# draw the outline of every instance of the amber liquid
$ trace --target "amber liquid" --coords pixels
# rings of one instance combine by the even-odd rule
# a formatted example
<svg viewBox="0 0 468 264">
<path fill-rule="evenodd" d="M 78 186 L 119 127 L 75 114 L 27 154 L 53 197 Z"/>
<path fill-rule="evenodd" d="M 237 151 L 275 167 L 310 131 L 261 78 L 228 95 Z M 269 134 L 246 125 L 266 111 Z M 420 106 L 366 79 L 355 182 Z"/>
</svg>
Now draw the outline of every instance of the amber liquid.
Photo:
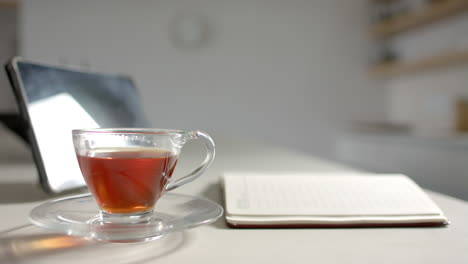
<svg viewBox="0 0 468 264">
<path fill-rule="evenodd" d="M 111 149 L 102 149 L 94 151 L 91 156 L 84 156 L 78 155 L 78 161 L 83 175 L 89 189 L 96 199 L 98 204 L 102 210 L 108 213 L 120 213 L 124 214 L 149 211 L 154 207 L 155 203 L 162 193 L 165 185 L 170 177 L 171 177 L 177 162 L 177 156 L 170 153 L 169 151 L 157 149 L 143 149 L 139 148 L 131 149 L 126 148 L 124 149 L 113 148 Z"/>
</svg>

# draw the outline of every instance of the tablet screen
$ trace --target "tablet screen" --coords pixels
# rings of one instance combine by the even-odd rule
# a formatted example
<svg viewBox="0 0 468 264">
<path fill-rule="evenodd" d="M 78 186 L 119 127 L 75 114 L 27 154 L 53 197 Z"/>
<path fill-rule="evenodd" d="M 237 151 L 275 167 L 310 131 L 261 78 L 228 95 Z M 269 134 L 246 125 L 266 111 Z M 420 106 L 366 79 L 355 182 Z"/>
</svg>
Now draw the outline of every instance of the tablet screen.
<svg viewBox="0 0 468 264">
<path fill-rule="evenodd" d="M 122 75 L 102 74 L 59 68 L 21 61 L 17 61 L 14 65 L 21 96 L 19 96 L 24 103 L 31 127 L 31 141 L 35 158 L 41 177 L 41 181 L 51 192 L 59 192 L 84 186 L 85 184 L 78 165 L 72 142 L 71 129 L 106 127 L 150 127 L 144 115 L 139 95 L 131 79 Z"/>
</svg>

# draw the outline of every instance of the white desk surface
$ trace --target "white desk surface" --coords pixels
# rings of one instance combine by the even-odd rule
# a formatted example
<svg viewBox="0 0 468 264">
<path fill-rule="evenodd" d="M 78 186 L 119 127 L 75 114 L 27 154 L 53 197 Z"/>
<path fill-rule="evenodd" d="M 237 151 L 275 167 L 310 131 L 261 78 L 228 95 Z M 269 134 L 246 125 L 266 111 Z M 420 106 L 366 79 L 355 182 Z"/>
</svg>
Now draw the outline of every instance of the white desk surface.
<svg viewBox="0 0 468 264">
<path fill-rule="evenodd" d="M 32 208 L 48 198 L 32 182 L 37 177 L 33 164 L 9 164 L 4 162 L 0 166 L 0 263 L 137 263 L 396 263 L 468 263 L 468 203 L 440 194 L 428 192 L 452 222 L 448 227 L 436 228 L 294 229 L 232 229 L 225 226 L 224 217 L 212 224 L 169 235 L 159 240 L 144 243 L 116 244 L 88 242 L 78 238 L 71 238 L 60 235 L 50 236 L 48 232 L 30 225 L 28 221 L 28 213 Z M 272 171 L 329 172 L 350 171 L 351 169 L 335 164 L 322 161 L 306 155 L 274 147 L 257 144 L 250 144 L 226 139 L 220 140 L 215 138 L 217 145 L 217 156 L 213 165 L 204 176 L 195 182 L 181 188 L 175 192 L 203 196 L 222 204 L 219 176 L 222 171 Z M 185 172 L 198 161 L 195 154 L 200 145 L 194 144 L 186 147 L 175 175 Z"/>
</svg>

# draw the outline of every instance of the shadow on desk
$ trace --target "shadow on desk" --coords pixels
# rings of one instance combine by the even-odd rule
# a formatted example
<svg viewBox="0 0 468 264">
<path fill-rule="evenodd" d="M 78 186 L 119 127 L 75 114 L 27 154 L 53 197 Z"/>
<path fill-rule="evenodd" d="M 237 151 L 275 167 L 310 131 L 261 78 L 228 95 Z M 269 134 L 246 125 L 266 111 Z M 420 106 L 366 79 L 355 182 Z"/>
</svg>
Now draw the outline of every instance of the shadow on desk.
<svg viewBox="0 0 468 264">
<path fill-rule="evenodd" d="M 31 202 L 43 200 L 52 197 L 43 191 L 38 184 L 34 183 L 0 183 L 0 203 L 7 203 L 5 204 Z"/>
<path fill-rule="evenodd" d="M 220 183 L 209 184 L 206 188 L 202 193 L 203 197 L 220 204 L 220 205 L 224 207 L 224 198 L 221 185 Z M 218 220 L 211 224 L 213 226 L 219 229 L 230 229 L 227 225 L 223 214 Z"/>
<path fill-rule="evenodd" d="M 97 241 L 79 237 L 69 236 L 51 233 L 47 231 L 31 225 L 25 225 L 0 233 L 0 263 L 84 263 L 88 260 L 93 263 L 110 263 L 114 264 L 125 263 L 138 263 L 147 262 L 170 254 L 176 251 L 182 247 L 187 243 L 187 234 L 184 232 L 176 232 L 167 235 L 154 241 L 147 242 L 125 243 L 110 243 Z"/>
</svg>

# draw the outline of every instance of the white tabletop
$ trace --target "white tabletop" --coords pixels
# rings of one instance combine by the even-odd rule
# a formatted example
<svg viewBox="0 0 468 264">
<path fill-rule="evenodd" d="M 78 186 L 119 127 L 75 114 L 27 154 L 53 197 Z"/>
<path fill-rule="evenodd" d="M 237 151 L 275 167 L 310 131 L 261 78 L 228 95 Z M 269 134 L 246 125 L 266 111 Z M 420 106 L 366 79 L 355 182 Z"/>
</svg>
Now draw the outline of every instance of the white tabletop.
<svg viewBox="0 0 468 264">
<path fill-rule="evenodd" d="M 28 221 L 28 213 L 33 207 L 50 198 L 40 191 L 33 181 L 37 178 L 33 164 L 0 164 L 0 263 L 144 263 L 318 263 L 468 263 L 468 203 L 454 198 L 432 192 L 428 192 L 451 221 L 451 226 L 440 228 L 414 228 L 316 229 L 232 229 L 227 227 L 223 218 L 212 224 L 169 235 L 159 240 L 144 243 L 122 244 L 99 243 L 58 235 L 52 235 L 48 232 L 30 225 Z M 217 143 L 217 156 L 213 165 L 204 176 L 195 182 L 180 188 L 176 192 L 202 196 L 222 204 L 219 177 L 222 171 L 323 172 L 351 171 L 347 167 L 319 160 L 307 155 L 261 144 L 249 144 L 240 141 L 214 138 Z M 197 153 L 198 144 L 193 144 L 185 148 L 175 175 L 189 171 L 201 158 Z"/>
</svg>

